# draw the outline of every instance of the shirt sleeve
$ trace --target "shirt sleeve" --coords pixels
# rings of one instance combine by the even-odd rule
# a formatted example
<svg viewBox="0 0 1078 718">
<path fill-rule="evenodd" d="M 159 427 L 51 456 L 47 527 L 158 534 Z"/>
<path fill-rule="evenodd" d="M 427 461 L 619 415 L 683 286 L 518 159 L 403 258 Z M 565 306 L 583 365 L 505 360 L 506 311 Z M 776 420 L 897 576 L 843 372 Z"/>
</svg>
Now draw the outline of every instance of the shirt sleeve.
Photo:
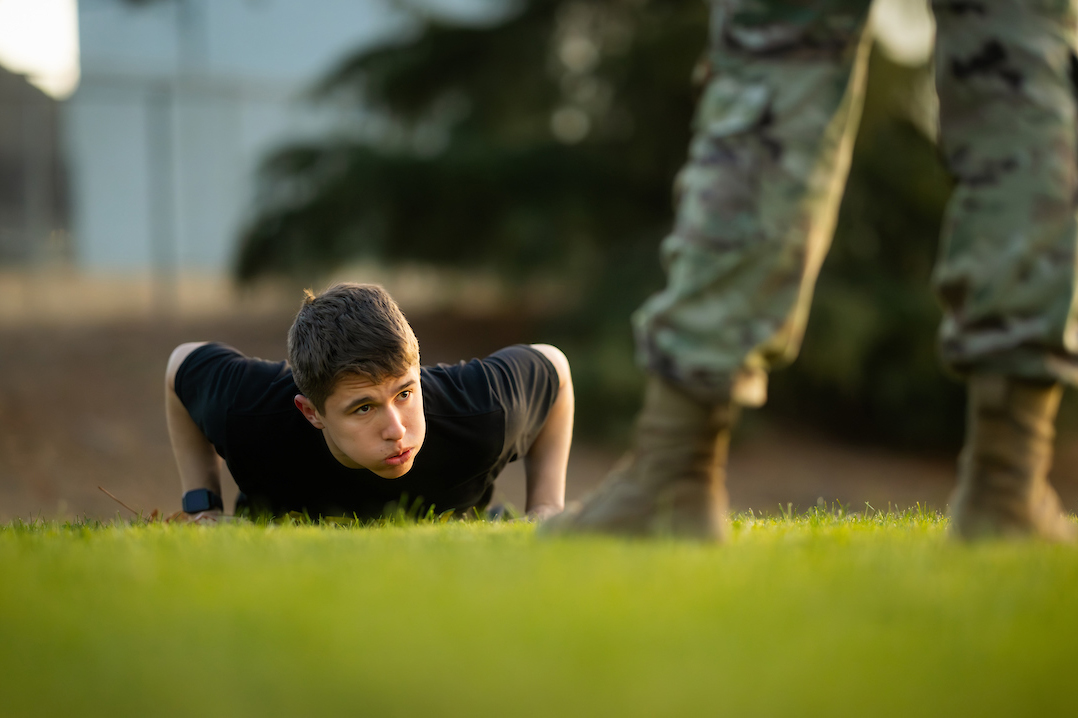
<svg viewBox="0 0 1078 718">
<path fill-rule="evenodd" d="M 491 383 L 491 390 L 505 411 L 505 434 L 503 450 L 510 462 L 526 455 L 536 437 L 543 427 L 550 410 L 557 397 L 560 383 L 556 369 L 546 356 L 528 345 L 514 345 L 498 351 L 483 360 Z"/>
<path fill-rule="evenodd" d="M 240 391 L 249 359 L 236 349 L 220 343 L 210 343 L 196 349 L 183 361 L 176 374 L 174 387 L 177 395 L 198 427 L 223 457 L 227 454 L 225 429 L 228 411 L 232 408 Z"/>
</svg>

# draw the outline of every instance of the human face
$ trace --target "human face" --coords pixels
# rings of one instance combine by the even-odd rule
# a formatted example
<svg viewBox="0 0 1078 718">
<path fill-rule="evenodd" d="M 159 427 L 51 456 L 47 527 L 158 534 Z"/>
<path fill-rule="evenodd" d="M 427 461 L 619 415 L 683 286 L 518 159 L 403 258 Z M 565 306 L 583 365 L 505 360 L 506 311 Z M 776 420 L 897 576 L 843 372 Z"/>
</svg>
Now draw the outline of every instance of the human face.
<svg viewBox="0 0 1078 718">
<path fill-rule="evenodd" d="M 425 439 L 425 424 L 418 367 L 413 367 L 404 375 L 376 384 L 367 377 L 355 373 L 340 378 L 320 413 L 302 394 L 296 397 L 296 405 L 316 428 L 321 429 L 331 453 L 340 463 L 351 468 L 366 468 L 382 478 L 395 479 L 408 473 Z"/>
</svg>

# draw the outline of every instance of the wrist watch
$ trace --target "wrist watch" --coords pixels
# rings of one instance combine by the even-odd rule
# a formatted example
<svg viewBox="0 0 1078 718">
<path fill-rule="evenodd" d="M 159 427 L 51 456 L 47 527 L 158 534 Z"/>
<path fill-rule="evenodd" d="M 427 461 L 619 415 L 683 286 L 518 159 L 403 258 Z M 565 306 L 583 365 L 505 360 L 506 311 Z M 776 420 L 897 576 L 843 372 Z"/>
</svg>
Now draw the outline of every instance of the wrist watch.
<svg viewBox="0 0 1078 718">
<path fill-rule="evenodd" d="M 218 509 L 223 510 L 223 500 L 218 494 L 208 489 L 201 488 L 185 492 L 182 498 L 182 508 L 185 513 L 192 514 L 214 509 Z"/>
</svg>

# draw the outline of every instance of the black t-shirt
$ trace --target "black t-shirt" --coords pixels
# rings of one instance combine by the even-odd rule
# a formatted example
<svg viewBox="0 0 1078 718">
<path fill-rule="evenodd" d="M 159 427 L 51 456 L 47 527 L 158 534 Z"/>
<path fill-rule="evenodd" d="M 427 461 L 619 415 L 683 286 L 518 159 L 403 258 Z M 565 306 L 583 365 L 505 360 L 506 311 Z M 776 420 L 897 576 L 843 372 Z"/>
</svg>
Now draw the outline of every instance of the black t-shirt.
<svg viewBox="0 0 1078 718">
<path fill-rule="evenodd" d="M 333 457 L 320 430 L 312 426 L 293 403 L 299 392 L 287 363 L 250 358 L 230 347 L 212 342 L 195 350 L 184 360 L 175 377 L 175 391 L 200 429 L 227 464 L 239 487 L 255 507 L 278 514 L 306 510 L 310 515 L 375 517 L 404 497 L 409 509 L 420 499 L 419 510 L 424 513 L 432 506 L 437 513 L 486 507 L 493 491 L 493 482 L 507 463 L 525 455 L 544 423 L 559 389 L 557 371 L 545 356 L 525 344 L 508 347 L 484 359 L 420 368 L 426 438 L 409 472 L 398 479 L 384 479 L 367 470 L 346 468 Z"/>
</svg>

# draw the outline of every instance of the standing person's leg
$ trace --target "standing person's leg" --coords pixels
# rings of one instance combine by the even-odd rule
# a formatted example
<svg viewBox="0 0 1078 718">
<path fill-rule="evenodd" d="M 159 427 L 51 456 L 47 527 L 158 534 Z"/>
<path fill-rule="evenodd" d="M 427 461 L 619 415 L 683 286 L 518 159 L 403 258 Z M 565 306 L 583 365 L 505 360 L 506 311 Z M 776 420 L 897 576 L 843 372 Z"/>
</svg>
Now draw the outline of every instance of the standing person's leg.
<svg viewBox="0 0 1078 718">
<path fill-rule="evenodd" d="M 631 453 L 585 505 L 560 517 L 552 529 L 638 534 L 669 533 L 718 539 L 723 534 L 726 494 L 723 482 L 730 428 L 737 405 L 759 406 L 766 398 L 766 371 L 796 357 L 807 319 L 814 283 L 833 233 L 861 109 L 868 42 L 861 39 L 871 0 L 714 0 L 712 18 L 711 75 L 699 105 L 689 160 L 678 179 L 679 204 L 675 229 L 661 248 L 669 283 L 634 315 L 640 361 L 651 374 Z"/>
<path fill-rule="evenodd" d="M 1059 540 L 1072 536 L 1075 527 L 1063 516 L 1058 498 L 1047 480 L 1062 382 L 1078 382 L 1078 314 L 1076 310 L 1075 250 L 1078 237 L 1078 109 L 1075 85 L 1077 15 L 1074 0 L 982 0 L 961 3 L 933 1 L 937 24 L 937 84 L 940 97 L 941 145 L 957 184 L 947 209 L 939 263 L 933 280 L 946 308 L 939 339 L 944 362 L 968 377 L 969 404 L 966 440 L 960 464 L 958 486 L 951 503 L 954 531 L 966 539 L 984 535 L 1035 534 Z"/>
</svg>

